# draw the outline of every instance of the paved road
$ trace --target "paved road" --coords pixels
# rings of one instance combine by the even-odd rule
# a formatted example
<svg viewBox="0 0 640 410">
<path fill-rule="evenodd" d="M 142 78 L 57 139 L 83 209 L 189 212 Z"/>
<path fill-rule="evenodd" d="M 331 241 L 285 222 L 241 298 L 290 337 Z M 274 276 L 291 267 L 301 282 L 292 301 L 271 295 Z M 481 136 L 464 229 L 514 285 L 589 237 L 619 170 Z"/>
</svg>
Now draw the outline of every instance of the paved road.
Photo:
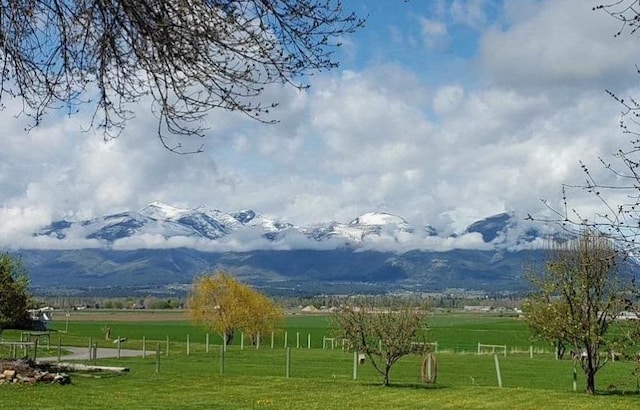
<svg viewBox="0 0 640 410">
<path fill-rule="evenodd" d="M 88 347 L 62 347 L 62 349 L 70 353 L 68 353 L 61 356 L 61 360 L 90 360 Z M 104 348 L 98 347 L 96 350 L 97 358 L 114 358 L 118 357 L 118 348 Z M 143 350 L 120 349 L 120 357 L 132 357 L 143 356 Z M 51 357 L 44 357 L 36 359 L 39 362 L 54 362 L 59 359 L 55 356 Z M 147 351 L 147 355 L 154 353 Z"/>
</svg>

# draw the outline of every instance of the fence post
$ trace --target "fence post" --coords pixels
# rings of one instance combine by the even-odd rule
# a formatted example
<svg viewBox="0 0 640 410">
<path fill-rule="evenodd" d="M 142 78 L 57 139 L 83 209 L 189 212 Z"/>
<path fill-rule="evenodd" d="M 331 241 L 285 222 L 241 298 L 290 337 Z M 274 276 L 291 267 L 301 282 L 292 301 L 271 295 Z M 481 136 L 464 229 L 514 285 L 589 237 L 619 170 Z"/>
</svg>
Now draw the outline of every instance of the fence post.
<svg viewBox="0 0 640 410">
<path fill-rule="evenodd" d="M 357 375 L 358 357 L 358 352 L 356 351 L 354 351 L 353 368 L 353 380 L 357 380 Z"/>
<path fill-rule="evenodd" d="M 117 348 L 117 359 L 120 359 L 121 357 L 121 339 L 118 335 Z"/>
<path fill-rule="evenodd" d="M 577 373 L 575 361 L 574 359 L 573 368 L 573 382 L 572 387 L 573 385 L 573 391 L 576 392 L 577 390 Z"/>
<path fill-rule="evenodd" d="M 494 359 L 497 377 L 498 385 L 500 387 L 502 387 L 501 371 L 500 370 L 498 355 L 496 354 L 494 354 Z"/>
<path fill-rule="evenodd" d="M 186 345 L 186 353 L 188 357 L 190 354 L 190 338 L 189 334 L 187 334 Z"/>
<path fill-rule="evenodd" d="M 244 334 L 245 333 L 241 332 L 241 344 L 240 349 L 243 350 L 244 350 Z"/>
<path fill-rule="evenodd" d="M 478 341 L 477 354 L 478 355 L 480 355 L 480 344 Z"/>
<path fill-rule="evenodd" d="M 288 340 L 288 333 L 289 332 L 285 331 L 284 340 L 284 347 L 287 348 Z"/>
<path fill-rule="evenodd" d="M 274 347 L 274 331 L 272 331 L 271 334 L 271 349 L 275 348 Z"/>
<path fill-rule="evenodd" d="M 89 352 L 89 356 L 90 360 L 92 358 L 92 354 L 93 342 L 92 337 L 89 337 L 89 348 L 88 346 Z"/>
<path fill-rule="evenodd" d="M 308 348 L 309 350 L 311 347 L 311 335 L 309 332 L 307 340 Z"/>
<path fill-rule="evenodd" d="M 256 349 L 259 349 L 260 345 L 261 337 L 260 338 L 260 334 L 258 331 L 256 339 Z"/>
<path fill-rule="evenodd" d="M 36 337 L 34 340 L 34 347 L 33 360 L 34 362 L 37 361 L 37 355 L 38 345 L 39 337 Z"/>
<path fill-rule="evenodd" d="M 529 348 L 530 352 L 530 359 L 533 359 L 533 347 L 534 346 L 530 345 L 530 350 Z"/>
<path fill-rule="evenodd" d="M 288 346 L 286 349 L 286 378 L 290 378 L 290 374 L 291 350 Z"/>
<path fill-rule="evenodd" d="M 220 349 L 220 375 L 224 375 L 224 369 L 225 351 L 224 346 L 221 346 Z"/>
<path fill-rule="evenodd" d="M 167 335 L 166 338 L 166 356 L 169 356 L 170 352 L 170 342 L 169 335 Z"/>
<path fill-rule="evenodd" d="M 206 333 L 206 344 L 205 342 L 206 349 L 206 353 L 209 353 L 209 333 Z"/>
<path fill-rule="evenodd" d="M 300 333 L 298 332 L 296 332 L 296 348 L 300 349 Z"/>
<path fill-rule="evenodd" d="M 156 349 L 156 365 L 155 369 L 156 373 L 159 373 L 160 369 L 160 355 L 161 357 L 160 350 L 160 344 L 158 341 Z"/>
<path fill-rule="evenodd" d="M 142 343 L 142 349 L 143 359 L 146 358 L 146 338 L 147 337 L 143 336 Z"/>
</svg>

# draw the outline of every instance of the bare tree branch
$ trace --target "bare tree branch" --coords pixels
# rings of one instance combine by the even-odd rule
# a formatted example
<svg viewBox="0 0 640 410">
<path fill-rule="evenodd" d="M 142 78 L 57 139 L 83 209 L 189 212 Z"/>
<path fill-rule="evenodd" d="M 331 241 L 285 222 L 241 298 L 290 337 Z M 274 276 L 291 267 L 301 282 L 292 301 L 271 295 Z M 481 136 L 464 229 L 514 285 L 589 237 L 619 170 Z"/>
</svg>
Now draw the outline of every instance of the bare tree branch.
<svg viewBox="0 0 640 410">
<path fill-rule="evenodd" d="M 91 124 L 107 139 L 119 136 L 128 121 L 134 117 L 134 106 L 148 95 L 154 100 L 151 108 L 158 120 L 157 135 L 165 147 L 173 151 L 184 152 L 181 145 L 170 145 L 166 136 L 203 136 L 206 127 L 204 116 L 214 108 L 241 112 L 259 121 L 270 123 L 275 120 L 263 118 L 277 103 L 259 101 L 266 86 L 277 83 L 287 84 L 301 89 L 308 86 L 304 79 L 314 72 L 335 68 L 338 64 L 332 57 L 340 37 L 363 26 L 364 20 L 344 11 L 341 0 L 45 0 L 0 0 L 0 103 L 6 103 L 8 97 L 22 97 L 23 113 L 32 119 L 31 126 L 38 126 L 48 110 L 64 107 L 70 115 L 76 113 L 82 104 L 91 104 L 95 109 Z"/>
</svg>

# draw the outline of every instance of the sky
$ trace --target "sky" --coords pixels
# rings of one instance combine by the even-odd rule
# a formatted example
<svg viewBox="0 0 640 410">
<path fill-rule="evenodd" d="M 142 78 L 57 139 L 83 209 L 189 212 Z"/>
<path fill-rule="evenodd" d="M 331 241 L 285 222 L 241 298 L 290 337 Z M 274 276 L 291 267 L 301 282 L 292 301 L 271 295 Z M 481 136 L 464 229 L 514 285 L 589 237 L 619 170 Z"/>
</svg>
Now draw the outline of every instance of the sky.
<svg viewBox="0 0 640 410">
<path fill-rule="evenodd" d="M 307 91 L 277 85 L 266 90 L 265 99 L 280 102 L 272 114 L 278 124 L 265 125 L 237 114 L 219 110 L 208 114 L 206 137 L 193 143 L 204 144 L 204 153 L 179 156 L 164 149 L 154 134 L 154 122 L 149 103 L 142 100 L 135 108 L 135 116 L 120 137 L 105 143 L 100 135 L 85 131 L 90 118 L 83 112 L 70 117 L 53 110 L 38 128 L 25 132 L 29 119 L 20 114 L 20 101 L 5 98 L 0 116 L 0 246 L 27 245 L 33 231 L 58 219 L 79 220 L 141 208 L 154 200 L 185 208 L 203 206 L 227 212 L 249 209 L 299 225 L 331 221 L 347 222 L 367 212 L 385 212 L 401 216 L 414 226 L 432 225 L 442 232 L 460 232 L 472 222 L 502 212 L 514 212 L 517 217 L 546 213 L 542 198 L 555 207 L 562 207 L 562 183 L 578 184 L 584 181 L 580 160 L 605 181 L 610 177 L 599 164 L 598 157 L 608 159 L 629 141 L 619 128 L 621 106 L 606 94 L 607 89 L 623 96 L 638 96 L 637 38 L 627 32 L 614 38 L 620 24 L 602 12 L 591 10 L 597 2 L 581 0 L 439 0 L 344 0 L 345 8 L 368 18 L 365 28 L 344 38 L 336 56 L 341 65 L 336 69 L 311 76 Z M 575 194 L 572 205 L 591 212 L 594 198 Z"/>
</svg>

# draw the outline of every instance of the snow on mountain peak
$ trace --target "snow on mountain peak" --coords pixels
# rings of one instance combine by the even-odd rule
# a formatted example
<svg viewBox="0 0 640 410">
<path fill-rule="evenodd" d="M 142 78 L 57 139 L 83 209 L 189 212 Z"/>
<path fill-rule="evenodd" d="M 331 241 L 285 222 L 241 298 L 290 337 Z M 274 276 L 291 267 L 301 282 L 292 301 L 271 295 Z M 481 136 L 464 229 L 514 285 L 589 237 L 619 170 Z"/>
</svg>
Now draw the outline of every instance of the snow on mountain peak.
<svg viewBox="0 0 640 410">
<path fill-rule="evenodd" d="M 190 212 L 188 209 L 178 208 L 172 206 L 159 201 L 155 201 L 150 203 L 139 211 L 141 215 L 157 220 L 174 220 L 179 218 L 186 213 Z"/>
<path fill-rule="evenodd" d="M 386 213 L 374 212 L 370 212 L 362 215 L 356 218 L 350 222 L 350 225 L 372 225 L 374 226 L 389 225 L 391 224 L 399 226 L 408 226 L 407 222 L 401 217 Z"/>
</svg>

